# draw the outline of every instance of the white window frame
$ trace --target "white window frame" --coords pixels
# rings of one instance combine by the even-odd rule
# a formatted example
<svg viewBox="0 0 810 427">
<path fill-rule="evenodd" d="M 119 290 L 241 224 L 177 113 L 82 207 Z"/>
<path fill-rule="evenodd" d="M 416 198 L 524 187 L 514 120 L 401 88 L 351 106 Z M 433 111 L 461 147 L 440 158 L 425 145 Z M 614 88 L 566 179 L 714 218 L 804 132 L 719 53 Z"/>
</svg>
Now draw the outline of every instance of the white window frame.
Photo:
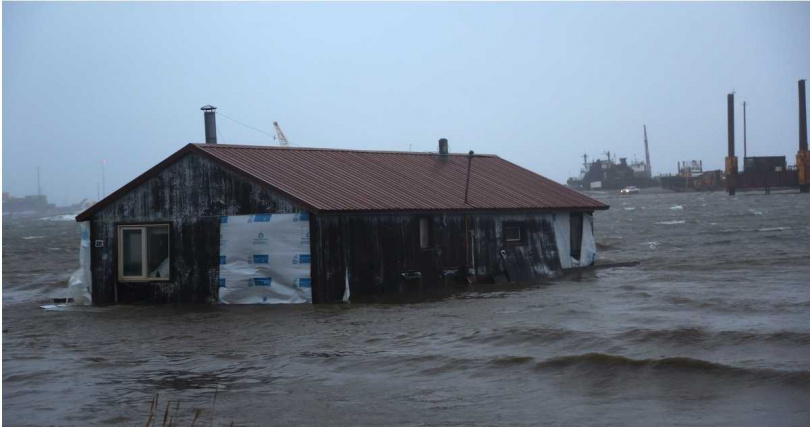
<svg viewBox="0 0 810 427">
<path fill-rule="evenodd" d="M 117 240 L 116 250 L 117 248 L 118 277 L 119 281 L 136 282 L 140 281 L 142 282 L 169 281 L 171 277 L 171 268 L 167 277 L 149 277 L 147 250 L 148 246 L 147 235 L 147 229 L 152 228 L 166 228 L 167 230 L 169 249 L 171 248 L 171 229 L 170 224 L 134 224 L 118 225 Z M 142 274 L 139 276 L 124 276 L 123 236 L 124 230 L 141 230 L 141 244 Z M 169 251 L 169 265 L 171 265 L 171 249 Z"/>
<path fill-rule="evenodd" d="M 504 238 L 506 242 L 522 242 L 522 227 L 517 225 L 507 225 L 509 226 L 504 226 Z M 514 228 L 518 230 L 518 235 L 517 239 L 510 239 L 507 235 L 506 230 L 511 228 Z"/>
</svg>

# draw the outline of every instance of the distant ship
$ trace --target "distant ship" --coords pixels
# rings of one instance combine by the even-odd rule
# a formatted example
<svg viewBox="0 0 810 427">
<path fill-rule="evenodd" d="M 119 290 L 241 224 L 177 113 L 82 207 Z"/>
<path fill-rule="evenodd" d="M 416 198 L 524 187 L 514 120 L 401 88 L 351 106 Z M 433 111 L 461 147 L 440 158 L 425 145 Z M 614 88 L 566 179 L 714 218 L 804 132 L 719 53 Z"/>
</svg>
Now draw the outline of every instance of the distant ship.
<svg viewBox="0 0 810 427">
<path fill-rule="evenodd" d="M 597 159 L 588 163 L 588 155 L 583 155 L 584 161 L 579 177 L 570 177 L 567 182 L 568 187 L 580 190 L 619 190 L 629 186 L 634 186 L 640 188 L 656 187 L 660 184 L 657 179 L 653 178 L 648 163 L 636 161 L 628 164 L 627 158 L 619 158 L 618 164 L 615 158 L 610 156 L 610 152 L 606 152 L 606 159 Z"/>
<path fill-rule="evenodd" d="M 646 124 L 644 130 L 645 162 L 635 161 L 628 164 L 626 158 L 619 158 L 617 164 L 615 156 L 611 157 L 610 151 L 605 152 L 606 159 L 597 159 L 589 163 L 587 154 L 583 155 L 583 165 L 579 176 L 569 178 L 567 182 L 568 187 L 580 190 L 619 190 L 629 186 L 641 188 L 655 187 L 659 185 L 659 181 L 652 177 L 646 129 Z"/>
</svg>

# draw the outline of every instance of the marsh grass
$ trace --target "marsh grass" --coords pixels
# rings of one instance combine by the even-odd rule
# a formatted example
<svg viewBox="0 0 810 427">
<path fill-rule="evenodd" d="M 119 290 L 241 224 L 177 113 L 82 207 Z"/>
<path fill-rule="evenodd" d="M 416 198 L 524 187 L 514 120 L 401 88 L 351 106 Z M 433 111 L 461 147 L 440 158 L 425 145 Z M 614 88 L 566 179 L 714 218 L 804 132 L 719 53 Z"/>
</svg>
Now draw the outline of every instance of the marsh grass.
<svg viewBox="0 0 810 427">
<path fill-rule="evenodd" d="M 214 426 L 217 391 L 215 391 L 211 409 L 206 411 L 201 408 L 195 408 L 193 411 L 193 416 L 187 416 L 184 420 L 180 413 L 181 400 L 168 400 L 165 405 L 165 409 L 161 409 L 162 407 L 159 400 L 159 392 L 152 399 L 145 427 L 178 427 L 182 426 L 195 427 L 209 427 Z M 229 427 L 234 427 L 234 422 L 230 421 Z"/>
</svg>

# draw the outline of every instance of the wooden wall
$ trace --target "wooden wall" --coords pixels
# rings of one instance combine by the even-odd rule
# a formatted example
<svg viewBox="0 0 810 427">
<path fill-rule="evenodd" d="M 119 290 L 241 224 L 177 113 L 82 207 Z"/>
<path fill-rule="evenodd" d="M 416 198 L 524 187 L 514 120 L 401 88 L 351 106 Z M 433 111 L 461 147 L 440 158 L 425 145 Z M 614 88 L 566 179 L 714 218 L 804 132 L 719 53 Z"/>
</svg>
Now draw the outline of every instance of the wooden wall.
<svg viewBox="0 0 810 427">
<path fill-rule="evenodd" d="M 381 214 L 311 215 L 313 302 L 332 302 L 342 299 L 347 277 L 352 295 L 376 295 L 400 292 L 413 288 L 428 289 L 446 286 L 465 280 L 465 272 L 471 267 L 473 250 L 475 255 L 475 273 L 478 281 L 493 281 L 496 276 L 503 276 L 514 281 L 526 281 L 550 276 L 561 270 L 551 215 L 544 213 L 481 213 L 477 214 Z M 517 243 L 507 243 L 502 235 L 504 223 L 521 225 L 525 233 L 524 239 Z M 426 249 L 420 249 L 419 218 L 427 216 L 431 225 L 431 246 Z M 466 228 L 474 229 L 474 238 L 465 243 Z M 407 280 L 403 274 L 413 277 L 413 272 L 420 272 L 421 279 Z"/>
<path fill-rule="evenodd" d="M 188 154 L 95 214 L 91 222 L 91 243 L 101 240 L 104 247 L 92 247 L 93 302 L 97 305 L 111 304 L 117 302 L 202 302 L 215 301 L 218 283 L 219 227 L 219 216 L 261 213 L 288 213 L 301 211 L 287 200 L 197 154 Z M 171 224 L 170 267 L 170 282 L 140 282 L 118 283 L 116 251 L 117 239 L 117 224 L 167 223 Z"/>
</svg>

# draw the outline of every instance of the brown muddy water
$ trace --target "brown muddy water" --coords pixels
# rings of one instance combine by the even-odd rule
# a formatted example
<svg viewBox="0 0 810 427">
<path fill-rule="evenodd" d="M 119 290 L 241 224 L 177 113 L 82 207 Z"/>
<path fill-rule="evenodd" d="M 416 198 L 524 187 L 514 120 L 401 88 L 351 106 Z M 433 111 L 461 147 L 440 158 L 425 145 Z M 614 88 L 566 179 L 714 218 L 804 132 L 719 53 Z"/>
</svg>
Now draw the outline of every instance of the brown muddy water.
<svg viewBox="0 0 810 427">
<path fill-rule="evenodd" d="M 445 298 L 396 304 L 357 304 L 318 306 L 124 306 L 56 311 L 39 309 L 49 298 L 65 296 L 66 277 L 78 265 L 78 234 L 73 221 L 4 218 L 3 224 L 3 423 L 7 425 L 144 425 L 152 396 L 182 401 L 178 414 L 188 426 L 195 407 L 216 425 L 449 425 L 810 425 L 810 196 L 797 194 L 646 194 L 623 196 L 595 193 L 612 208 L 596 215 L 595 226 L 601 261 L 642 261 L 637 267 L 608 269 L 534 285 L 465 289 Z"/>
</svg>

